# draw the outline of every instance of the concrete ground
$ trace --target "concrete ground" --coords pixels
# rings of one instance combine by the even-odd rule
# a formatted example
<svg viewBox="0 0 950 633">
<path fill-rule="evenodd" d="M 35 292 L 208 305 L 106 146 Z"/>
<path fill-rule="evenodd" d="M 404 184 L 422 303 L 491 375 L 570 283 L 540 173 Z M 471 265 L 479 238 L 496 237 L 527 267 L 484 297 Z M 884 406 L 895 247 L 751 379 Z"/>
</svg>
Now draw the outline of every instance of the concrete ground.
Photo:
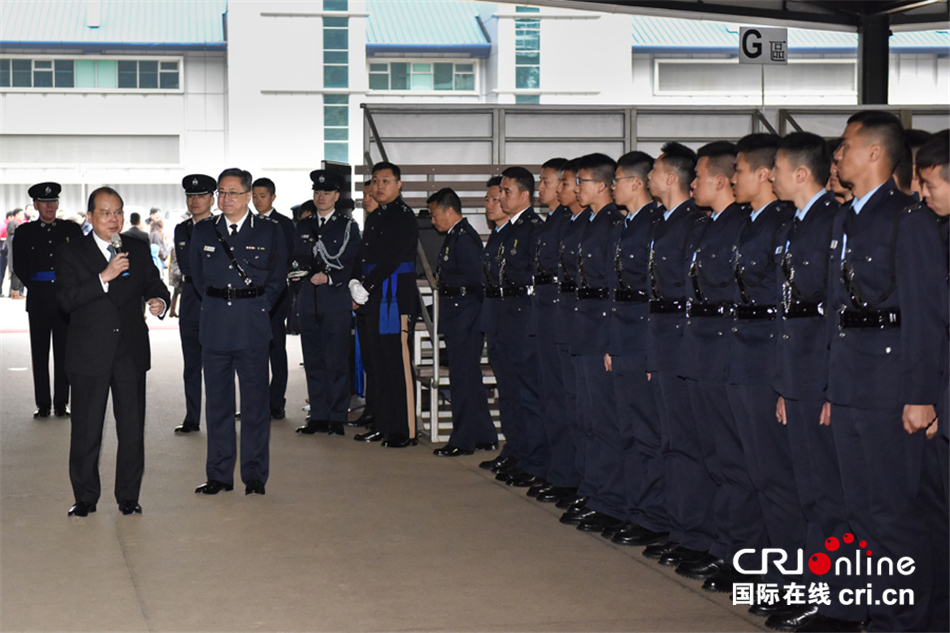
<svg viewBox="0 0 950 633">
<path fill-rule="evenodd" d="M 183 418 L 180 351 L 176 320 L 151 321 L 152 366 L 148 379 L 145 477 L 141 496 L 142 516 L 121 516 L 113 499 L 116 438 L 113 419 L 107 417 L 101 464 L 103 494 L 96 513 L 86 518 L 67 518 L 72 499 L 67 467 L 69 420 L 34 420 L 28 333 L 23 301 L 0 300 L 0 564 L 0 629 L 7 631 L 763 631 L 763 623 L 725 595 L 709 595 L 693 583 L 641 556 L 639 548 L 624 548 L 558 523 L 559 511 L 499 482 L 476 465 L 492 454 L 450 459 L 435 458 L 428 443 L 399 451 L 353 442 L 350 428 L 347 437 L 301 436 L 292 431 L 303 422 L 305 386 L 298 338 L 289 336 L 290 376 L 287 419 L 272 423 L 271 473 L 266 496 L 245 497 L 237 476 L 235 491 L 212 497 L 194 495 L 193 488 L 204 481 L 206 434 L 177 437 L 171 431 Z"/>
</svg>

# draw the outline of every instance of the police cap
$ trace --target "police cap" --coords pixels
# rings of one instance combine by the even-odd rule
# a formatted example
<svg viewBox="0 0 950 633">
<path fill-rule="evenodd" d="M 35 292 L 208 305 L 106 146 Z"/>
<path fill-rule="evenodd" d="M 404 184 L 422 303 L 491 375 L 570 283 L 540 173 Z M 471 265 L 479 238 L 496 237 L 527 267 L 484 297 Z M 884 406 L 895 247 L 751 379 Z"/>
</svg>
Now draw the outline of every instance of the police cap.
<svg viewBox="0 0 950 633">
<path fill-rule="evenodd" d="M 59 183 L 51 182 L 44 182 L 35 185 L 29 188 L 28 193 L 31 198 L 38 201 L 49 201 L 58 200 L 62 188 Z"/>
<path fill-rule="evenodd" d="M 203 174 L 192 174 L 183 178 L 182 185 L 185 191 L 186 195 L 202 195 L 214 193 L 217 187 L 217 182 L 210 176 Z"/>
<path fill-rule="evenodd" d="M 340 191 L 344 184 L 342 177 L 335 173 L 327 170 L 315 170 L 310 173 L 310 177 L 313 183 L 313 191 Z"/>
</svg>

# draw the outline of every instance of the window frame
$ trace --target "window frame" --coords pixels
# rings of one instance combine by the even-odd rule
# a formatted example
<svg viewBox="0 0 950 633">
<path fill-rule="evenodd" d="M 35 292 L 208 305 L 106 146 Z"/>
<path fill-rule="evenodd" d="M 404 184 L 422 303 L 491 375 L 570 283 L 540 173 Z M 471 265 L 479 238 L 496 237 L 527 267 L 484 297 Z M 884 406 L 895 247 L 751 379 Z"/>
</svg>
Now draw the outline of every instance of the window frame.
<svg viewBox="0 0 950 633">
<path fill-rule="evenodd" d="M 371 74 L 383 74 L 371 71 L 371 65 L 385 64 L 388 68 L 386 73 L 390 89 L 368 88 L 368 94 L 373 95 L 418 96 L 478 96 L 480 92 L 480 60 L 476 58 L 409 58 L 386 58 L 366 57 L 366 74 L 368 87 Z M 449 90 L 435 90 L 435 69 L 434 64 L 449 63 L 453 64 L 453 88 Z M 431 68 L 430 73 L 415 73 L 420 75 L 427 74 L 432 77 L 433 89 L 415 90 L 411 89 L 413 72 L 412 67 L 416 64 L 428 64 Z M 409 89 L 392 89 L 392 70 L 390 64 L 399 63 L 408 65 Z M 473 76 L 473 89 L 459 90 L 454 89 L 456 80 L 459 74 Z M 472 65 L 472 73 L 459 73 L 458 65 Z"/>
<path fill-rule="evenodd" d="M 11 60 L 10 86 L 0 86 L 0 93 L 59 93 L 144 94 L 181 94 L 185 93 L 184 67 L 185 55 L 128 55 L 60 55 L 0 54 L 0 59 Z M 120 88 L 76 87 L 76 62 L 83 61 L 100 61 L 100 60 L 116 62 L 116 83 L 118 83 L 118 61 L 134 61 L 137 65 L 137 79 L 139 74 L 138 61 L 157 61 L 158 88 Z M 30 60 L 32 74 L 36 72 L 35 61 L 52 62 L 53 87 L 25 87 L 13 86 L 12 60 Z M 56 87 L 56 60 L 73 60 L 73 87 Z M 178 88 L 161 88 L 162 62 L 177 62 Z M 31 74 L 31 81 L 35 83 L 34 75 Z"/>
</svg>

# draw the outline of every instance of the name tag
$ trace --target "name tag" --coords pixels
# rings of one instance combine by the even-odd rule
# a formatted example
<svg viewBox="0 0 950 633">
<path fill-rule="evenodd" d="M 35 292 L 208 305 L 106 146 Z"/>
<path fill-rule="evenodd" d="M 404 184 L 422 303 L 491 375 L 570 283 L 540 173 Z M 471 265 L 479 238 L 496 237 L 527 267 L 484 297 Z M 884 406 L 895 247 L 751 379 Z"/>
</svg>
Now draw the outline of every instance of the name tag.
<svg viewBox="0 0 950 633">
<path fill-rule="evenodd" d="M 207 245 L 203 247 L 203 250 L 206 252 L 214 252 L 216 247 Z"/>
<path fill-rule="evenodd" d="M 184 242 L 179 242 L 178 245 L 183 247 L 187 245 L 187 242 L 182 241 Z"/>
<path fill-rule="evenodd" d="M 837 248 L 838 244 L 838 240 L 832 240 L 830 244 L 830 249 L 833 250 Z"/>
</svg>

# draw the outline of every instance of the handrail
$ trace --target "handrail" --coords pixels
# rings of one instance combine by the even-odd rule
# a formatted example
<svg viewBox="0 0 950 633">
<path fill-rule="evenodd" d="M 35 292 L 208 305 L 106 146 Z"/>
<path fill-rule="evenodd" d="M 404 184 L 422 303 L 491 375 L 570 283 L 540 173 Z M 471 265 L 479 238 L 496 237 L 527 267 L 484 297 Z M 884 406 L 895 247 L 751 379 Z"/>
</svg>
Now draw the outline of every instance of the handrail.
<svg viewBox="0 0 950 633">
<path fill-rule="evenodd" d="M 376 141 L 377 147 L 383 160 L 388 162 L 389 159 L 384 147 L 368 104 L 362 103 L 361 106 L 364 112 L 364 117 L 369 125 L 372 134 Z M 369 157 L 369 151 L 366 152 L 366 157 Z"/>
<path fill-rule="evenodd" d="M 431 319 L 424 304 L 421 290 L 417 287 L 420 303 L 420 312 L 430 337 L 432 348 L 433 375 L 430 382 L 430 437 L 433 441 L 437 441 L 438 433 L 438 420 L 440 376 L 440 354 L 438 333 L 439 307 L 437 283 L 423 248 L 421 241 L 417 241 L 417 253 L 421 261 L 427 282 L 432 290 L 432 314 Z"/>
</svg>

